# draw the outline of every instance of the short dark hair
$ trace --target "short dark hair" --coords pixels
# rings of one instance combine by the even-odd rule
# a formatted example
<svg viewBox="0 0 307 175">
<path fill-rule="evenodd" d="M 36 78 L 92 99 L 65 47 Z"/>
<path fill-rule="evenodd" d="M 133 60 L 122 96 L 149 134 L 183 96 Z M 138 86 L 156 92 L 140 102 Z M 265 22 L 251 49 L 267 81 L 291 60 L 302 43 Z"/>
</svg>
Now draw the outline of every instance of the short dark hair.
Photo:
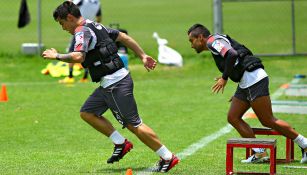
<svg viewBox="0 0 307 175">
<path fill-rule="evenodd" d="M 66 19 L 68 15 L 69 14 L 70 14 L 77 18 L 81 17 L 81 13 L 77 5 L 74 4 L 74 3 L 70 1 L 66 1 L 64 2 L 56 8 L 54 12 L 53 11 L 53 16 L 55 20 L 62 19 Z"/>
<path fill-rule="evenodd" d="M 195 37 L 199 36 L 201 34 L 205 37 L 207 38 L 210 34 L 210 32 L 206 27 L 201 24 L 194 24 L 188 31 L 188 36 L 191 33 L 192 36 Z"/>
</svg>

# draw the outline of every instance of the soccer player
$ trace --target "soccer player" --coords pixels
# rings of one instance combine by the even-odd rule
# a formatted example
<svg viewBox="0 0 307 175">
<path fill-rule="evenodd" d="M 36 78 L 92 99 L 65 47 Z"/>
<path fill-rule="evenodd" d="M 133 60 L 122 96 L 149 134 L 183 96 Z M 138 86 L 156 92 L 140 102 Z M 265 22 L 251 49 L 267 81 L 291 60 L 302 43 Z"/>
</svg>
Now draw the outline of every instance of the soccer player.
<svg viewBox="0 0 307 175">
<path fill-rule="evenodd" d="M 88 19 L 92 21 L 96 21 L 96 22 L 100 23 L 102 19 L 102 15 L 101 6 L 100 0 L 69 0 L 71 1 L 79 7 L 81 14 L 85 19 Z M 74 63 L 69 63 L 69 75 L 63 79 L 58 81 L 60 82 L 58 83 L 74 83 L 75 81 L 73 74 Z M 83 78 L 80 79 L 79 82 L 88 82 L 88 69 L 85 68 Z M 75 42 L 74 44 L 75 39 L 73 37 L 72 39 L 68 49 L 68 52 L 73 52 L 74 46 Z"/>
<path fill-rule="evenodd" d="M 188 35 L 191 46 L 197 53 L 201 53 L 203 51 L 210 51 L 220 72 L 222 73 L 221 77 L 216 78 L 216 82 L 212 87 L 212 92 L 215 93 L 223 92 L 229 78 L 230 79 L 238 84 L 237 89 L 231 101 L 231 105 L 228 114 L 228 121 L 239 133 L 243 138 L 256 138 L 251 128 L 242 118 L 243 114 L 251 107 L 256 114 L 262 125 L 273 129 L 281 133 L 286 137 L 291 139 L 301 147 L 302 151 L 302 156 L 301 163 L 307 163 L 307 139 L 298 133 L 287 123 L 279 119 L 275 118 L 272 111 L 271 102 L 269 94 L 269 78 L 260 59 L 254 56 L 250 50 L 243 45 L 233 39 L 229 35 L 215 34 L 211 35 L 209 30 L 204 26 L 200 24 L 194 24 L 188 31 Z M 260 162 L 267 158 L 264 149 L 257 148 L 253 148 L 254 154 L 250 156 L 247 160 L 242 160 L 243 163 L 253 163 Z"/>
<path fill-rule="evenodd" d="M 141 60 L 148 71 L 155 69 L 156 62 L 151 56 L 147 55 L 134 39 L 124 33 L 114 29 L 107 29 L 102 25 L 89 20 L 85 20 L 81 15 L 78 7 L 71 2 L 67 1 L 57 7 L 53 14 L 54 19 L 61 25 L 63 29 L 75 36 L 75 43 L 73 52 L 65 54 L 60 54 L 53 48 L 45 50 L 42 55 L 45 59 L 58 60 L 70 63 L 82 63 L 83 66 L 88 68 L 92 81 L 100 83 L 100 86 L 90 95 L 81 108 L 80 113 L 81 118 L 98 131 L 108 137 L 115 144 L 112 156 L 106 162 L 111 163 L 118 161 L 122 158 L 133 148 L 133 144 L 118 132 L 112 125 L 108 119 L 103 116 L 106 110 L 110 109 L 117 120 L 120 124 L 127 128 L 140 139 L 143 143 L 156 152 L 160 159 L 154 171 L 161 172 L 167 172 L 179 162 L 179 159 L 165 146 L 161 142 L 154 131 L 144 123 L 139 115 L 133 93 L 133 81 L 128 70 L 124 68 L 124 64 L 118 55 L 115 41 L 120 41 L 134 52 Z"/>
</svg>

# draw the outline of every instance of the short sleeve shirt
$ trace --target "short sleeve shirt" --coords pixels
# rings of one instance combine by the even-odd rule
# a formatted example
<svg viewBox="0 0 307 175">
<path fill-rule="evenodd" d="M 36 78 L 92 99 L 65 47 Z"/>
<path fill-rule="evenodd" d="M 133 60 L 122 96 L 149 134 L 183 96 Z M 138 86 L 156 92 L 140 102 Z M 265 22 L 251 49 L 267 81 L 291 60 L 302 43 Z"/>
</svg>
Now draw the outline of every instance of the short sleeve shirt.
<svg viewBox="0 0 307 175">
<path fill-rule="evenodd" d="M 217 34 L 213 35 L 210 35 L 208 38 L 207 43 L 207 47 L 211 52 L 212 53 L 216 55 L 220 55 L 224 58 L 228 50 L 230 50 L 232 47 L 230 42 L 225 36 Z"/>
<path fill-rule="evenodd" d="M 97 42 L 97 38 L 94 32 L 88 27 L 84 25 L 81 25 L 75 29 L 73 49 L 74 50 L 70 49 L 70 51 L 79 52 L 84 52 L 86 53 L 91 50 L 94 49 Z M 108 33 L 110 38 L 114 41 L 116 40 L 119 34 L 119 31 L 114 29 L 106 28 L 103 25 L 99 24 L 100 25 L 107 30 L 107 34 Z M 87 20 L 83 22 L 85 23 L 90 23 L 93 21 Z"/>
</svg>

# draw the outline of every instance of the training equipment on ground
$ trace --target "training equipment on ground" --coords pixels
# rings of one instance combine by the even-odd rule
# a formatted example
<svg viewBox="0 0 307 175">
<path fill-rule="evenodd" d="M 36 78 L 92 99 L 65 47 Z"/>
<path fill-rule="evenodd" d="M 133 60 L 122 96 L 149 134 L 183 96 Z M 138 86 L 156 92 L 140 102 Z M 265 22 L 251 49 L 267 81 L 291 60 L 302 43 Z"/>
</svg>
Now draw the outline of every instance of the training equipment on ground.
<svg viewBox="0 0 307 175">
<path fill-rule="evenodd" d="M 183 59 L 181 55 L 175 50 L 165 45 L 169 42 L 165 39 L 160 38 L 157 32 L 154 32 L 153 35 L 154 38 L 156 39 L 159 46 L 158 49 L 159 53 L 158 54 L 158 62 L 162 64 L 171 65 L 181 67 L 183 66 Z"/>
<path fill-rule="evenodd" d="M 284 159 L 276 159 L 277 162 L 287 163 L 291 163 L 289 162 L 294 161 L 294 143 L 292 139 L 285 137 L 286 139 L 286 144 L 285 142 L 286 148 L 286 158 Z M 252 128 L 253 131 L 255 135 L 282 135 L 281 133 L 270 128 Z M 246 151 L 246 158 L 248 158 L 251 154 L 251 149 L 247 148 Z"/>
<path fill-rule="evenodd" d="M 69 74 L 69 68 L 68 63 L 67 63 L 60 61 L 54 61 L 47 64 L 46 68 L 44 68 L 41 72 L 42 74 L 47 75 L 52 75 L 50 76 L 55 77 L 68 76 Z M 75 64 L 73 67 L 74 71 L 73 72 L 73 76 L 79 76 L 81 73 L 82 66 L 79 64 Z"/>
<path fill-rule="evenodd" d="M 0 98 L 0 102 L 7 102 L 8 101 L 8 97 L 6 89 L 6 85 L 4 84 L 3 83 L 1 90 Z"/>
<path fill-rule="evenodd" d="M 268 139 L 248 138 L 230 138 L 232 139 L 228 139 L 227 143 L 226 162 L 226 175 L 239 174 L 247 173 L 252 174 L 263 174 L 265 173 L 249 172 L 234 172 L 233 169 L 233 154 L 234 150 L 232 150 L 236 147 L 243 148 L 265 148 L 270 149 L 270 174 L 276 174 L 276 139 Z"/>
</svg>

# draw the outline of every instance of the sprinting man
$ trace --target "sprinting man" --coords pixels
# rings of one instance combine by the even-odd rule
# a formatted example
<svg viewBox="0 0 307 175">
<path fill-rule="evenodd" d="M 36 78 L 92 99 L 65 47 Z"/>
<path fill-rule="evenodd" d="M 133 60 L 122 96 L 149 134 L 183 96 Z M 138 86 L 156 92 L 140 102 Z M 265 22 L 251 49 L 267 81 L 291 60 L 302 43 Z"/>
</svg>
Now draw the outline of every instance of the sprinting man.
<svg viewBox="0 0 307 175">
<path fill-rule="evenodd" d="M 102 20 L 102 13 L 100 0 L 69 0 L 71 1 L 79 7 L 81 14 L 83 18 L 88 19 L 92 21 L 97 21 L 95 22 L 100 23 Z M 74 69 L 74 63 L 69 63 L 69 75 L 63 79 L 59 80 L 59 83 L 74 83 L 75 81 L 73 73 Z M 85 68 L 83 77 L 78 81 L 82 83 L 87 82 L 88 82 L 88 69 Z M 75 40 L 73 36 L 68 49 L 68 52 L 73 52 L 74 50 L 74 48 Z"/>
<path fill-rule="evenodd" d="M 73 2 L 67 1 L 57 7 L 53 14 L 54 19 L 61 25 L 63 29 L 75 36 L 75 43 L 73 52 L 65 54 L 60 54 L 53 48 L 45 50 L 42 55 L 45 59 L 58 60 L 70 63 L 80 63 L 89 70 L 90 75 L 93 82 L 99 82 L 100 86 L 90 95 L 81 108 L 80 113 L 81 118 L 98 131 L 110 138 L 114 145 L 114 150 L 112 155 L 107 161 L 107 163 L 113 163 L 120 160 L 133 148 L 133 144 L 120 134 L 112 125 L 108 119 L 103 116 L 106 110 L 110 109 L 118 122 L 128 129 L 134 134 L 146 145 L 155 152 L 160 158 L 156 168 L 152 171 L 162 172 L 166 172 L 173 168 L 180 160 L 165 146 L 161 142 L 154 131 L 143 122 L 139 115 L 133 92 L 133 81 L 128 70 L 124 68 L 124 64 L 117 54 L 117 50 L 115 41 L 120 41 L 133 51 L 141 60 L 148 71 L 155 69 L 156 62 L 151 56 L 147 55 L 134 39 L 123 33 L 113 29 L 107 29 L 102 25 L 89 20 L 85 20 L 81 15 L 79 9 Z"/>
<path fill-rule="evenodd" d="M 307 163 L 307 139 L 298 133 L 287 123 L 279 119 L 275 118 L 272 111 L 271 102 L 269 94 L 269 78 L 260 59 L 254 56 L 250 50 L 243 45 L 233 39 L 229 35 L 215 34 L 211 35 L 209 30 L 204 26 L 200 24 L 194 24 L 188 31 L 188 35 L 191 46 L 198 53 L 209 50 L 211 53 L 219 70 L 222 74 L 221 77 L 216 78 L 216 82 L 212 87 L 212 92 L 215 93 L 223 92 L 229 78 L 230 79 L 238 84 L 237 90 L 232 98 L 230 108 L 228 112 L 228 121 L 239 133 L 243 138 L 256 138 L 251 128 L 242 118 L 244 113 L 251 107 L 256 114 L 262 125 L 273 129 L 281 133 L 286 137 L 291 139 L 301 147 L 302 151 L 302 156 L 301 163 Z M 265 150 L 258 148 L 253 148 L 254 154 L 250 156 L 247 160 L 242 160 L 243 163 L 254 163 L 261 162 L 267 158 Z"/>
</svg>

